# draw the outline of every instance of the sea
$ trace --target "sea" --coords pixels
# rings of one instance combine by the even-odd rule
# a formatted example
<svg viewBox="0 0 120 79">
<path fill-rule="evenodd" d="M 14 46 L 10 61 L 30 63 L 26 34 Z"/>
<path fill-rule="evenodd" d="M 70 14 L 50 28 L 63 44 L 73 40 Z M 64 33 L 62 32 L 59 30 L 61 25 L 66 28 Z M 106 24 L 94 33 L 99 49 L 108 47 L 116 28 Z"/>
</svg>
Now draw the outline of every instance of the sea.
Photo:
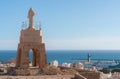
<svg viewBox="0 0 120 79">
<path fill-rule="evenodd" d="M 52 61 L 57 60 L 59 64 L 66 63 L 64 62 L 68 63 L 79 62 L 83 62 L 87 61 L 88 55 L 89 53 L 91 57 L 91 62 L 102 60 L 107 60 L 105 61 L 114 60 L 120 60 L 120 50 L 47 50 L 46 53 L 47 58 L 47 62 L 48 64 Z M 0 50 L 0 61 L 4 62 L 5 63 L 9 61 L 11 59 L 17 58 L 16 57 L 17 51 L 15 50 Z M 29 58 L 31 62 L 32 60 L 32 54 L 33 54 L 31 50 L 29 53 Z"/>
</svg>

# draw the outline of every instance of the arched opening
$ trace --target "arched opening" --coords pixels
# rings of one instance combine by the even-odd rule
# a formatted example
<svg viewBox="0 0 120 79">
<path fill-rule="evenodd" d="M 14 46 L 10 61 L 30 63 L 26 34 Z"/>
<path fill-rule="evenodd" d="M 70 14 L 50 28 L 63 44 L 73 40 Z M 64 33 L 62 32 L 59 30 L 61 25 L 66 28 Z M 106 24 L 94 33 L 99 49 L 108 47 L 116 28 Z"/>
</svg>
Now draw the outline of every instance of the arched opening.
<svg viewBox="0 0 120 79">
<path fill-rule="evenodd" d="M 38 50 L 36 49 L 30 49 L 29 52 L 29 67 L 38 67 L 39 66 L 38 63 L 39 63 L 38 58 L 39 60 L 38 54 Z"/>
<path fill-rule="evenodd" d="M 33 60 L 33 51 L 34 50 L 30 49 L 29 54 L 29 67 L 33 67 L 33 62 L 32 64 Z"/>
</svg>

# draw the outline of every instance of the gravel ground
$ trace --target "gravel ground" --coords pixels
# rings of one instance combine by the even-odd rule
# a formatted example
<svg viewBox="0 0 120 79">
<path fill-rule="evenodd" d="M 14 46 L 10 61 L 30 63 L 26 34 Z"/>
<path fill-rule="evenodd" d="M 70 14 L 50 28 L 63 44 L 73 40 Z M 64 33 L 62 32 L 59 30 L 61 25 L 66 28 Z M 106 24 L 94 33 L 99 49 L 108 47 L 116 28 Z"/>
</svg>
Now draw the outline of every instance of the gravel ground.
<svg viewBox="0 0 120 79">
<path fill-rule="evenodd" d="M 70 79 L 74 77 L 73 75 L 46 75 L 42 76 L 0 76 L 0 79 Z"/>
</svg>

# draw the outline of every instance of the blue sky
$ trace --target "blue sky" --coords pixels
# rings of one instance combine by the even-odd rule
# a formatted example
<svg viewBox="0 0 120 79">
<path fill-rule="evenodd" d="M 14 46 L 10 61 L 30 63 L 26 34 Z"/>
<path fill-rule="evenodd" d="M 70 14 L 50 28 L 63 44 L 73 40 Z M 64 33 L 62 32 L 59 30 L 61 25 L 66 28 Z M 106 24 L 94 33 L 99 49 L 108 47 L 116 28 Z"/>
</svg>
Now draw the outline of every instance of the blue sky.
<svg viewBox="0 0 120 79">
<path fill-rule="evenodd" d="M 0 50 L 16 50 L 18 45 L 22 21 L 28 21 L 27 16 L 28 11 L 30 7 L 32 7 L 36 14 L 35 19 L 35 21 L 40 21 L 42 25 L 43 37 L 43 39 L 46 45 L 46 49 L 49 50 L 100 50 L 120 50 L 120 0 L 1 0 L 0 3 L 0 28 L 1 26 L 0 33 Z"/>
</svg>

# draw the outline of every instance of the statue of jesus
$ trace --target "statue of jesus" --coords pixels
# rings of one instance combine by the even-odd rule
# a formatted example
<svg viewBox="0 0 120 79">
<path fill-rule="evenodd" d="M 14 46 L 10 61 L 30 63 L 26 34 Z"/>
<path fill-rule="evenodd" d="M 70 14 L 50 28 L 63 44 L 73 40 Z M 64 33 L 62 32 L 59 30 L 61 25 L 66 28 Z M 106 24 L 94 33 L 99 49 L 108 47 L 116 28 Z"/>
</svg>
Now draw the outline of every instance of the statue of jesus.
<svg viewBox="0 0 120 79">
<path fill-rule="evenodd" d="M 33 10 L 32 9 L 31 7 L 28 13 L 29 23 L 29 28 L 33 27 L 33 18 L 35 14 Z"/>
</svg>

